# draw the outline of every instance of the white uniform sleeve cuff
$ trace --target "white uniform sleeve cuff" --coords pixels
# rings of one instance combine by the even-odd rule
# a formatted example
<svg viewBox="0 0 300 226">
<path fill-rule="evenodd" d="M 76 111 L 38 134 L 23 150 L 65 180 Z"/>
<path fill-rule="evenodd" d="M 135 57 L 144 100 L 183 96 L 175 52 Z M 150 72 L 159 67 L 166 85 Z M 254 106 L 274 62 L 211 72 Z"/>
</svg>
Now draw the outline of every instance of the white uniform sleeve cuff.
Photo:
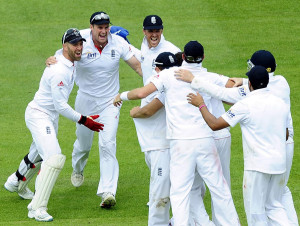
<svg viewBox="0 0 300 226">
<path fill-rule="evenodd" d="M 130 92 L 128 91 L 124 92 L 123 91 L 120 95 L 121 100 L 125 101 L 128 100 L 129 100 L 127 94 Z"/>
</svg>

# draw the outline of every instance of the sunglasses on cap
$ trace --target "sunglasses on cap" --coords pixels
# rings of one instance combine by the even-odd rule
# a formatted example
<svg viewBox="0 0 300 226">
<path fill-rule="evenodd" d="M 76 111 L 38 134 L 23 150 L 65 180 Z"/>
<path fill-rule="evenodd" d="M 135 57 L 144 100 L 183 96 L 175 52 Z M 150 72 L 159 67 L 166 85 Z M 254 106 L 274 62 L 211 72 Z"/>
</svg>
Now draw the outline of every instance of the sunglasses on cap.
<svg viewBox="0 0 300 226">
<path fill-rule="evenodd" d="M 109 15 L 104 13 L 101 13 L 96 15 L 92 18 L 91 23 L 94 21 L 101 20 L 109 20 L 110 19 Z"/>
<path fill-rule="evenodd" d="M 190 62 L 198 63 L 202 62 L 202 57 L 198 57 L 188 56 L 185 55 L 186 60 Z"/>
<path fill-rule="evenodd" d="M 251 61 L 249 58 L 247 61 L 247 70 L 249 71 L 255 66 Z"/>
<path fill-rule="evenodd" d="M 76 28 L 71 28 L 67 30 L 64 34 L 62 40 L 63 45 L 66 41 L 67 42 L 71 41 L 76 38 L 80 38 L 81 36 L 79 30 Z M 85 40 L 84 38 L 83 40 Z"/>
</svg>

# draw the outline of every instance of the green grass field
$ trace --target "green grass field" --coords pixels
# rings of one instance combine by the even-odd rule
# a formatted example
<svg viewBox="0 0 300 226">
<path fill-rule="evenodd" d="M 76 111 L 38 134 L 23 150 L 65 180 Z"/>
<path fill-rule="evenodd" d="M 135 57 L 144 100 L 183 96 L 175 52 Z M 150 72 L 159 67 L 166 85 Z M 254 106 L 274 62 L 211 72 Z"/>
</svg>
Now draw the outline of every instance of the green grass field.
<svg viewBox="0 0 300 226">
<path fill-rule="evenodd" d="M 21 160 L 28 151 L 31 141 L 31 135 L 24 122 L 24 114 L 26 106 L 32 99 L 38 88 L 40 78 L 45 66 L 45 59 L 61 47 L 61 37 L 67 28 L 74 27 L 81 29 L 89 27 L 89 16 L 96 11 L 105 11 L 110 15 L 112 23 L 126 28 L 131 32 L 128 37 L 132 44 L 139 48 L 143 37 L 142 23 L 145 16 L 151 14 L 160 15 L 164 22 L 164 34 L 167 39 L 182 49 L 189 40 L 197 40 L 204 45 L 206 58 L 203 64 L 210 71 L 227 75 L 231 77 L 244 76 L 247 68 L 246 62 L 256 50 L 267 49 L 273 53 L 277 61 L 277 73 L 285 76 L 291 86 L 291 99 L 295 133 L 295 154 L 289 182 L 298 216 L 300 212 L 300 164 L 300 149 L 298 144 L 300 140 L 300 115 L 300 103 L 298 99 L 300 95 L 300 44 L 300 7 L 299 0 L 288 0 L 283 2 L 278 0 L 259 1 L 216 0 L 209 1 L 197 0 L 183 1 L 110 0 L 96 1 L 46 0 L 42 1 L 38 0 L 1 0 L 0 45 L 1 52 L 0 69 L 0 165 L 1 169 L 0 180 L 0 225 L 32 225 L 37 223 L 27 217 L 27 205 L 29 201 L 20 199 L 17 194 L 7 192 L 3 186 L 8 176 L 17 169 Z M 54 225 L 147 225 L 147 208 L 149 172 L 139 147 L 133 122 L 129 115 L 129 110 L 140 102 L 134 101 L 125 103 L 122 108 L 117 138 L 117 153 L 120 169 L 116 206 L 109 210 L 99 208 L 100 197 L 96 196 L 99 177 L 99 157 L 96 136 L 85 172 L 85 183 L 79 188 L 74 188 L 70 183 L 71 165 L 71 155 L 75 138 L 75 123 L 61 117 L 58 137 L 62 151 L 67 157 L 66 163 L 56 183 L 48 205 L 49 212 L 54 218 Z M 232 128 L 232 158 L 231 162 L 232 194 L 242 225 L 247 225 L 243 206 L 242 191 L 243 160 L 240 127 Z M 122 61 L 120 68 L 121 91 L 128 90 L 142 85 L 142 80 Z M 68 103 L 73 107 L 77 89 L 75 86 Z M 208 192 L 204 200 L 210 214 L 210 198 Z M 30 188 L 34 189 L 34 183 L 30 183 Z"/>
</svg>

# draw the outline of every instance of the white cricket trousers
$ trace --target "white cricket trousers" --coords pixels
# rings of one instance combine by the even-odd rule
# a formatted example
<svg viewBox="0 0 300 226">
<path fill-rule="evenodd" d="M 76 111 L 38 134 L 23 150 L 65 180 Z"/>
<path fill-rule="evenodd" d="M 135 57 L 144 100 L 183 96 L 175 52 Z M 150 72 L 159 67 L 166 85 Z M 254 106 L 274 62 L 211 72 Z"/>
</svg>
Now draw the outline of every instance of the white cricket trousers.
<svg viewBox="0 0 300 226">
<path fill-rule="evenodd" d="M 98 133 L 99 135 L 99 146 L 100 168 L 100 181 L 98 186 L 97 195 L 100 196 L 105 192 L 111 192 L 116 195 L 119 172 L 119 166 L 116 157 L 116 135 L 119 121 L 120 107 L 115 107 L 113 104 L 113 98 L 103 100 L 103 99 L 94 97 L 78 92 L 75 103 L 75 110 L 84 115 L 101 115 L 96 121 L 104 124 L 104 129 Z M 78 173 L 83 172 L 88 159 L 90 150 L 92 145 L 94 132 L 82 125 L 77 124 L 76 134 L 77 140 L 75 141 L 72 156 L 72 166 L 74 171 Z"/>
<path fill-rule="evenodd" d="M 30 148 L 29 153 L 30 156 L 40 156 L 45 162 L 50 157 L 54 155 L 61 154 L 61 149 L 59 145 L 57 137 L 58 125 L 58 121 L 59 117 L 52 118 L 47 114 L 39 110 L 31 108 L 30 106 L 27 106 L 25 113 L 25 120 L 26 124 L 32 135 L 33 141 Z"/>
<path fill-rule="evenodd" d="M 201 177 L 196 172 L 194 184 L 191 191 L 190 202 L 190 225 L 211 225 L 213 224 L 209 221 L 209 217 L 206 211 L 205 207 L 203 203 L 203 198 L 205 194 L 206 190 L 205 184 Z M 230 189 L 231 180 L 230 182 L 230 168 L 231 146 L 231 136 L 220 138 L 214 138 L 214 139 L 221 163 L 223 175 Z M 215 216 L 214 212 L 213 203 L 211 202 L 212 215 L 212 219 L 215 224 L 219 225 Z"/>
<path fill-rule="evenodd" d="M 170 160 L 170 156 L 169 149 L 163 149 L 159 150 L 156 150 L 144 152 L 145 154 L 145 159 L 146 163 L 149 168 L 150 172 L 149 197 L 149 207 L 148 222 L 148 226 L 167 226 L 169 221 L 170 215 L 170 164 L 169 166 Z"/>
<path fill-rule="evenodd" d="M 286 181 L 285 182 L 285 186 L 282 199 L 282 203 L 283 205 L 286 210 L 288 216 L 289 222 L 291 226 L 299 226 L 297 214 L 295 209 L 291 191 L 290 190 L 287 186 L 287 185 L 289 178 L 290 172 L 292 165 L 293 156 L 294 152 L 294 142 L 292 137 L 289 137 L 286 144 L 286 150 L 287 154 L 286 161 L 287 161 L 286 168 L 285 177 Z"/>
<path fill-rule="evenodd" d="M 244 171 L 243 186 L 243 190 L 244 206 L 247 218 L 248 226 L 282 226 L 289 226 L 288 219 L 285 209 L 282 205 L 282 195 L 284 190 L 285 184 L 285 174 L 267 174 L 255 171 Z"/>
<path fill-rule="evenodd" d="M 229 226 L 240 225 L 238 217 L 227 182 L 224 178 L 220 161 L 216 148 L 215 143 L 212 137 L 189 140 L 170 140 L 170 154 L 171 158 L 170 163 L 170 175 L 171 185 L 170 196 L 175 226 L 188 226 L 190 203 L 190 193 L 195 175 L 195 167 L 208 187 L 210 191 L 214 208 L 218 222 L 225 226 Z"/>
</svg>

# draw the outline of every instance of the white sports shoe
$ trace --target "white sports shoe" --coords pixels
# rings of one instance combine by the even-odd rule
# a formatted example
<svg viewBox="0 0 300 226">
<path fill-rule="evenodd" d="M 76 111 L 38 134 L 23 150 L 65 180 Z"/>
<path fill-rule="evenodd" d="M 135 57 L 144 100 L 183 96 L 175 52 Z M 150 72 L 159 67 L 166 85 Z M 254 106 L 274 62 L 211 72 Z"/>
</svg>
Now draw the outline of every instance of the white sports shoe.
<svg viewBox="0 0 300 226">
<path fill-rule="evenodd" d="M 47 213 L 47 208 L 45 207 L 41 207 L 36 210 L 33 210 L 31 207 L 31 203 L 30 203 L 27 208 L 28 208 L 28 217 L 32 219 L 34 218 L 37 221 L 48 222 L 53 221 L 53 217 Z"/>
<path fill-rule="evenodd" d="M 80 187 L 83 183 L 84 182 L 84 178 L 83 173 L 77 173 L 73 171 L 73 172 L 71 176 L 71 181 L 74 187 Z"/>
<path fill-rule="evenodd" d="M 102 196 L 102 202 L 100 203 L 100 207 L 105 208 L 109 208 L 115 205 L 116 204 L 116 200 L 114 195 L 112 194 L 114 193 L 108 192 L 104 192 Z"/>
<path fill-rule="evenodd" d="M 34 195 L 34 193 L 26 186 L 23 190 L 19 191 L 18 190 L 19 182 L 17 177 L 14 172 L 13 174 L 9 176 L 5 184 L 4 185 L 5 189 L 11 192 L 17 192 L 20 197 L 24 199 L 32 199 Z"/>
</svg>

